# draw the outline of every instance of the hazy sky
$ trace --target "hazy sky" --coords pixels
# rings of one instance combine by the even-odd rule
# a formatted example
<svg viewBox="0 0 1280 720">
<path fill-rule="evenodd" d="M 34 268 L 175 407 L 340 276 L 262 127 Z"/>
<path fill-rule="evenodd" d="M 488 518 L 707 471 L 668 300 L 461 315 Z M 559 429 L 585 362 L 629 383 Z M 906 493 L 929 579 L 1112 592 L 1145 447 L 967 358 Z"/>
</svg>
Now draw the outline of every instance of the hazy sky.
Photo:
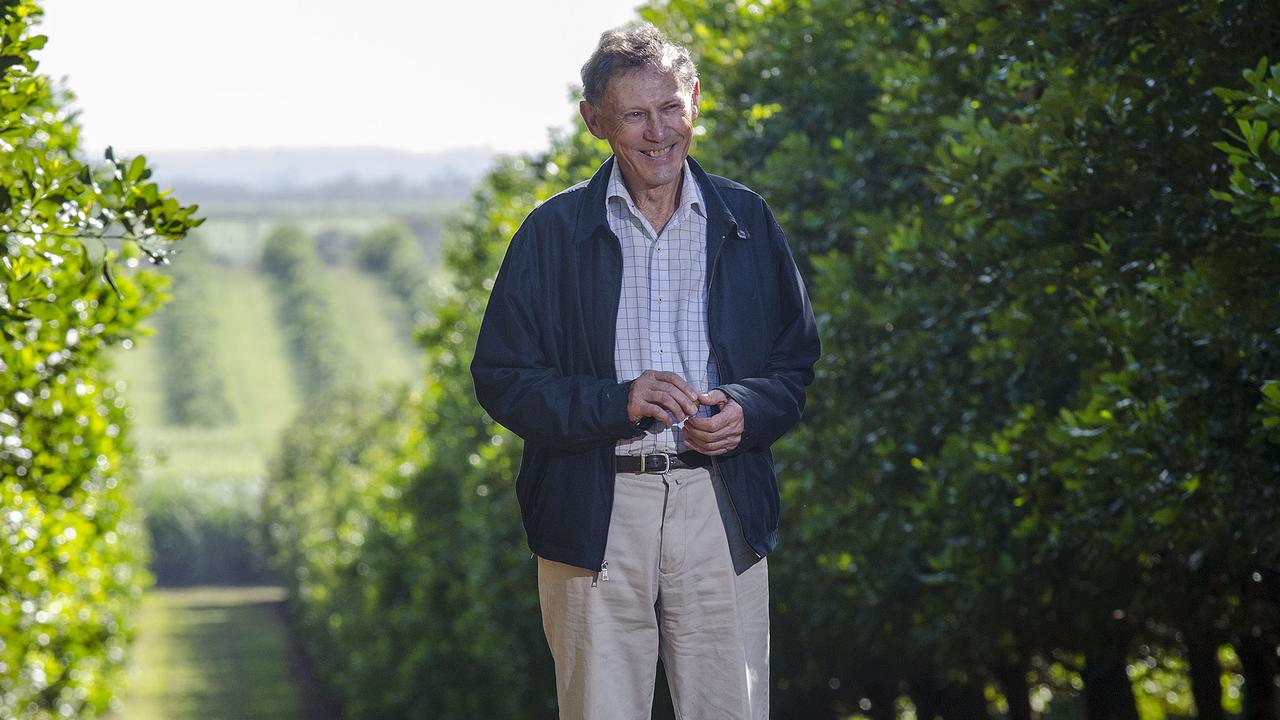
<svg viewBox="0 0 1280 720">
<path fill-rule="evenodd" d="M 484 144 L 503 152 L 544 149 L 549 126 L 566 126 L 576 109 L 567 92 L 602 31 L 636 18 L 637 0 L 365 0 L 361 2 L 321 0 L 47 0 L 41 29 L 50 42 L 37 56 L 44 72 L 56 78 L 65 76 L 77 100 L 86 148 L 96 150 L 109 143 L 125 151 L 262 147 L 374 146 L 423 151 Z"/>
</svg>

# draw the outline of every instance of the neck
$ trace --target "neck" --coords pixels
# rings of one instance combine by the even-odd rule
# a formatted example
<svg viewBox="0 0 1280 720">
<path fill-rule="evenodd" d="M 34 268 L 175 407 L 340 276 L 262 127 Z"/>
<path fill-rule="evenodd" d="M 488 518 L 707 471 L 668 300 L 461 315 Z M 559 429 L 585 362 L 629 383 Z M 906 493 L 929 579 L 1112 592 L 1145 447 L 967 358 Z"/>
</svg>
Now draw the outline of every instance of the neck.
<svg viewBox="0 0 1280 720">
<path fill-rule="evenodd" d="M 672 186 L 635 190 L 627 180 L 624 173 L 623 181 L 637 209 L 644 215 L 656 232 L 661 233 L 674 214 L 684 179 L 682 175 L 679 181 Z"/>
</svg>

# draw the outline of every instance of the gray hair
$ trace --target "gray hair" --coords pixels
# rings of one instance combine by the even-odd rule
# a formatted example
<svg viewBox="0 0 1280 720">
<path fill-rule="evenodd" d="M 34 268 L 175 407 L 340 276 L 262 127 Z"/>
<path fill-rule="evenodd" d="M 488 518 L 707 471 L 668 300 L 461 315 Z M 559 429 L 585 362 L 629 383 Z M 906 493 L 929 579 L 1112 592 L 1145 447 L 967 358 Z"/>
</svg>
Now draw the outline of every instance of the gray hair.
<svg viewBox="0 0 1280 720">
<path fill-rule="evenodd" d="M 698 76 L 688 49 L 670 42 L 652 23 L 643 24 L 610 30 L 603 33 L 596 49 L 581 69 L 584 100 L 598 107 L 603 100 L 610 81 L 619 74 L 649 65 L 672 72 L 682 92 L 691 92 Z"/>
</svg>

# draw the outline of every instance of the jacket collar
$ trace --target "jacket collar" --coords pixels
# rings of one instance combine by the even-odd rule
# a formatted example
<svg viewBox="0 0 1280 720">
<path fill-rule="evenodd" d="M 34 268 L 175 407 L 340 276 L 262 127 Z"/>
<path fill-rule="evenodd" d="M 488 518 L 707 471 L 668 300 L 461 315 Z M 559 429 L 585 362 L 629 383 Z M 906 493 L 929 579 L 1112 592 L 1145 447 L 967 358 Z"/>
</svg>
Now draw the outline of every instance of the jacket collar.
<svg viewBox="0 0 1280 720">
<path fill-rule="evenodd" d="M 609 182 L 615 160 L 611 155 L 597 170 L 584 189 L 575 224 L 573 243 L 579 243 L 596 237 L 611 237 L 606 215 L 606 200 Z M 708 252 L 713 254 L 721 239 L 727 237 L 743 240 L 748 239 L 748 232 L 740 227 L 711 178 L 693 158 L 689 157 L 687 161 L 694 177 L 703 195 L 708 227 Z"/>
</svg>

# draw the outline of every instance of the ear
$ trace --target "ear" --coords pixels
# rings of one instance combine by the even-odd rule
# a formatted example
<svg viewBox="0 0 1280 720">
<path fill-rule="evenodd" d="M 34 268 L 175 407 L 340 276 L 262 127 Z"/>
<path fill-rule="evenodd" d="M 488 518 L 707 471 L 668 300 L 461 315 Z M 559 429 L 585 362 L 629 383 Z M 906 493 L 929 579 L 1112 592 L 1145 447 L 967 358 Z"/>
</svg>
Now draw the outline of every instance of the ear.
<svg viewBox="0 0 1280 720">
<path fill-rule="evenodd" d="M 603 131 L 599 109 L 584 99 L 579 103 L 579 111 L 588 129 L 595 138 L 604 140 L 607 139 Z"/>
<path fill-rule="evenodd" d="M 698 81 L 695 79 L 691 95 L 691 109 L 693 118 L 697 119 L 700 113 L 699 108 L 700 90 Z"/>
</svg>

